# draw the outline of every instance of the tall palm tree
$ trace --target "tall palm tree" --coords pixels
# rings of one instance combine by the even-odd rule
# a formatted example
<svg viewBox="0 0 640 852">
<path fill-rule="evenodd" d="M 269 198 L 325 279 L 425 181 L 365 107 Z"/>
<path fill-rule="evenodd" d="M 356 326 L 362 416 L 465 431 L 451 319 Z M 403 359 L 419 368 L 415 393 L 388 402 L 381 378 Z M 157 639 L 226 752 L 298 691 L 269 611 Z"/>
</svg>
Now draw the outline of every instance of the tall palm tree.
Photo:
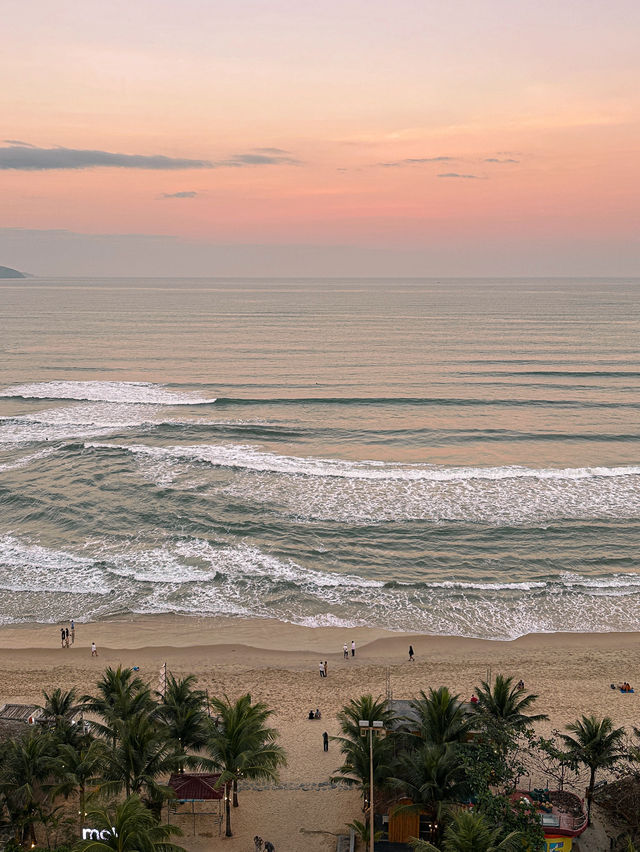
<svg viewBox="0 0 640 852">
<path fill-rule="evenodd" d="M 45 702 L 42 706 L 43 714 L 42 718 L 44 723 L 53 730 L 57 739 L 63 743 L 77 742 L 83 732 L 73 724 L 73 717 L 78 710 L 77 697 L 77 692 L 75 688 L 64 692 L 61 688 L 56 688 L 51 693 L 43 692 Z"/>
<path fill-rule="evenodd" d="M 442 848 L 443 852 L 516 852 L 523 848 L 523 839 L 520 833 L 515 831 L 500 839 L 501 832 L 499 828 L 492 828 L 487 822 L 483 815 L 474 811 L 459 810 L 454 816 L 452 821 L 446 829 Z M 421 840 L 414 840 L 411 844 L 415 852 L 440 852 L 433 845 Z"/>
<path fill-rule="evenodd" d="M 623 756 L 622 745 L 624 734 L 624 728 L 614 728 L 610 716 L 599 719 L 594 716 L 583 716 L 579 719 L 565 727 L 571 734 L 561 734 L 560 736 L 568 752 L 574 760 L 588 767 L 590 771 L 590 778 L 587 790 L 587 807 L 588 825 L 591 825 L 591 808 L 597 770 L 613 767 Z"/>
<path fill-rule="evenodd" d="M 101 778 L 106 767 L 110 753 L 103 740 L 90 740 L 77 745 L 65 744 L 58 747 L 61 780 L 55 790 L 55 794 L 62 794 L 68 797 L 73 791 L 78 791 L 79 823 L 82 828 L 86 815 L 87 787 Z"/>
<path fill-rule="evenodd" d="M 359 720 L 365 720 L 371 722 L 375 720 L 381 720 L 387 728 L 395 718 L 387 700 L 380 697 L 375 699 L 369 694 L 356 699 L 352 699 L 338 714 L 338 718 L 343 736 L 352 740 L 358 740 L 360 736 Z"/>
<path fill-rule="evenodd" d="M 383 722 L 385 727 L 389 727 L 394 717 L 387 700 L 380 697 L 375 699 L 370 695 L 364 695 L 356 699 L 352 699 L 338 714 L 342 736 L 333 738 L 338 742 L 345 761 L 331 780 L 360 785 L 366 803 L 369 797 L 370 773 L 370 757 L 369 738 L 361 736 L 359 721 L 364 719 L 369 723 L 378 720 Z M 392 772 L 393 747 L 391 739 L 374 737 L 372 741 L 373 773 L 374 788 L 379 789 L 385 785 Z"/>
<path fill-rule="evenodd" d="M 115 749 L 117 733 L 117 724 L 139 714 L 153 714 L 156 709 L 149 686 L 129 668 L 119 666 L 116 670 L 108 666 L 97 685 L 97 696 L 87 695 L 82 697 L 83 709 L 102 718 L 103 722 L 91 722 L 90 724 L 95 733 L 110 741 Z"/>
<path fill-rule="evenodd" d="M 226 695 L 221 699 L 211 699 L 211 705 L 218 717 L 218 724 L 211 727 L 206 747 L 209 757 L 201 760 L 201 764 L 211 770 L 220 772 L 219 786 L 225 786 L 225 798 L 226 836 L 231 836 L 231 790 L 240 778 L 277 780 L 279 767 L 286 763 L 285 751 L 276 743 L 277 732 L 266 725 L 267 719 L 273 712 L 260 702 L 252 704 L 250 695 L 246 694 L 233 703 Z"/>
<path fill-rule="evenodd" d="M 132 795 L 114 809 L 96 809 L 88 815 L 98 837 L 84 839 L 75 845 L 76 852 L 186 852 L 183 848 L 169 841 L 170 835 L 182 833 L 176 826 L 159 824 L 152 814 L 144 805 L 138 796 Z"/>
<path fill-rule="evenodd" d="M 206 744 L 209 730 L 209 719 L 205 709 L 207 700 L 205 692 L 194 688 L 197 679 L 193 674 L 177 680 L 173 674 L 168 673 L 165 694 L 157 693 L 160 701 L 157 712 L 158 717 L 164 725 L 167 735 L 171 738 L 180 754 L 186 757 L 187 749 L 200 749 Z M 180 771 L 183 771 L 186 759 L 180 761 Z"/>
<path fill-rule="evenodd" d="M 464 742 L 469 732 L 470 726 L 469 716 L 460 700 L 459 695 L 452 695 L 446 687 L 441 687 L 435 690 L 430 687 L 428 695 L 422 690 L 419 698 L 411 702 L 411 706 L 417 715 L 420 723 L 422 741 L 435 744 L 458 743 Z"/>
<path fill-rule="evenodd" d="M 436 813 L 442 803 L 463 801 L 469 792 L 465 764 L 462 760 L 458 749 L 453 744 L 437 745 L 428 742 L 422 744 L 416 751 L 402 753 L 397 762 L 396 775 L 392 780 L 393 786 L 401 790 L 404 795 L 411 799 L 413 804 L 402 808 L 417 811 L 428 809 Z"/>
<path fill-rule="evenodd" d="M 534 694 L 528 694 L 513 684 L 513 677 L 508 677 L 498 674 L 492 687 L 487 681 L 481 681 L 481 686 L 476 688 L 478 703 L 474 705 L 475 712 L 494 722 L 505 723 L 512 728 L 519 730 L 529 727 L 534 722 L 548 719 L 547 714 L 532 714 L 528 712 L 538 696 Z"/>
<path fill-rule="evenodd" d="M 31 732 L 24 737 L 7 740 L 0 751 L 0 803 L 4 803 L 14 830 L 15 841 L 19 844 L 24 843 L 29 836 L 33 845 L 37 843 L 34 822 L 41 818 L 49 803 L 53 785 L 51 780 L 58 770 L 55 741 L 49 733 Z"/>
<path fill-rule="evenodd" d="M 123 789 L 128 797 L 132 794 L 144 795 L 150 807 L 158 813 L 163 800 L 167 794 L 166 788 L 159 784 L 157 779 L 167 775 L 176 770 L 180 763 L 180 756 L 165 729 L 157 724 L 153 718 L 140 713 L 126 720 L 114 722 L 114 729 L 116 745 L 109 753 L 104 775 L 104 790 L 110 792 L 116 792 Z"/>
</svg>

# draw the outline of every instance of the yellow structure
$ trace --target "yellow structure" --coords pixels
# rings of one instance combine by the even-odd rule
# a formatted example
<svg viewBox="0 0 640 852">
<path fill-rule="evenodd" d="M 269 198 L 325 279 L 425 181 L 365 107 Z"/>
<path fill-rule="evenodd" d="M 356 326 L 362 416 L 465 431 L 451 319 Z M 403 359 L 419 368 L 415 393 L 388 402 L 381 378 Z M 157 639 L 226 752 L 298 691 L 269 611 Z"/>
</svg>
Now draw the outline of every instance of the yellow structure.
<svg viewBox="0 0 640 852">
<path fill-rule="evenodd" d="M 573 838 L 569 836 L 545 836 L 545 852 L 570 852 L 573 844 Z"/>
</svg>

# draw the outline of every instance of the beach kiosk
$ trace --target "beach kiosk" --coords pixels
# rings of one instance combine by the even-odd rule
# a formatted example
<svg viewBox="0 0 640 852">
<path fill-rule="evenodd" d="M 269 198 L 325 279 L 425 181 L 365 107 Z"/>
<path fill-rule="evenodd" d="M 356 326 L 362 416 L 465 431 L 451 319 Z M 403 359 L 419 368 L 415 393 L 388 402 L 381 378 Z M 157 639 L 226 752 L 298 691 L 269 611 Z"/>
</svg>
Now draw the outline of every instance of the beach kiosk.
<svg viewBox="0 0 640 852">
<path fill-rule="evenodd" d="M 587 816 L 584 801 L 574 794 L 567 791 L 532 790 L 534 791 L 518 791 L 511 796 L 514 802 L 519 801 L 532 805 L 539 815 L 545 838 L 546 852 L 571 852 L 573 845 L 573 839 L 583 833 L 587 826 Z"/>
</svg>

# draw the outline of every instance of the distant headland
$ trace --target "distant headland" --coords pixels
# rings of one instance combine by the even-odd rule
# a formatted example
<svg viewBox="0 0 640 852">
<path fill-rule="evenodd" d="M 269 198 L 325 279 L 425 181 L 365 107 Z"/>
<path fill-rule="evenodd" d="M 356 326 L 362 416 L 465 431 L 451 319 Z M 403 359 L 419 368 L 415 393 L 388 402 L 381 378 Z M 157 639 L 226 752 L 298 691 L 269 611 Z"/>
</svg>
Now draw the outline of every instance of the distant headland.
<svg viewBox="0 0 640 852">
<path fill-rule="evenodd" d="M 0 266 L 0 278 L 18 278 L 20 279 L 28 277 L 25 274 L 17 270 L 4 266 Z"/>
</svg>

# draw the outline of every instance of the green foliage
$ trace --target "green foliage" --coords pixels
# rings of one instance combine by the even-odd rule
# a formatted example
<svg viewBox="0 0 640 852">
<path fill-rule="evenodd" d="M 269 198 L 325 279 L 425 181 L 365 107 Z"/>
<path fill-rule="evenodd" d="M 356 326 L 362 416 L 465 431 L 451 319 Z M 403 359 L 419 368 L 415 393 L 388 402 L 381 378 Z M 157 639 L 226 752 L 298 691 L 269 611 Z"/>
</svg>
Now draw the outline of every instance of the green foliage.
<svg viewBox="0 0 640 852">
<path fill-rule="evenodd" d="M 209 718 L 206 711 L 206 695 L 204 691 L 195 689 L 196 678 L 193 674 L 177 680 L 170 672 L 167 677 L 165 694 L 158 693 L 159 703 L 157 714 L 159 720 L 163 723 L 166 733 L 174 743 L 177 749 L 184 758 L 180 760 L 180 769 L 186 765 L 187 749 L 199 749 L 206 744 L 209 728 Z"/>
<path fill-rule="evenodd" d="M 442 847 L 443 852 L 515 852 L 522 849 L 524 839 L 520 833 L 516 831 L 505 832 L 502 828 L 497 828 L 492 825 L 483 814 L 474 811 L 458 810 L 454 815 L 445 832 Z M 437 848 L 421 840 L 414 840 L 412 845 L 415 852 L 433 852 Z"/>
<path fill-rule="evenodd" d="M 611 768 L 623 758 L 623 748 L 624 728 L 614 728 L 610 716 L 599 719 L 594 716 L 583 716 L 566 727 L 570 734 L 562 734 L 561 738 L 569 755 L 577 762 L 582 764 L 590 769 L 590 778 L 587 790 L 587 804 L 588 824 L 591 825 L 591 807 L 596 776 L 598 770 Z"/>
<path fill-rule="evenodd" d="M 114 749 L 118 737 L 122 729 L 121 723 L 140 715 L 153 715 L 158 708 L 153 700 L 150 688 L 141 678 L 134 675 L 133 669 L 120 666 L 116 669 L 108 667 L 102 677 L 97 683 L 97 696 L 85 695 L 82 699 L 82 705 L 85 710 L 100 717 L 102 722 L 90 722 L 92 731 L 97 735 L 111 742 Z"/>
<path fill-rule="evenodd" d="M 534 694 L 529 694 L 513 685 L 513 678 L 498 674 L 493 685 L 482 680 L 481 686 L 476 688 L 478 703 L 474 705 L 474 709 L 479 718 L 493 722 L 497 721 L 502 724 L 520 730 L 531 726 L 533 722 L 549 719 L 545 714 L 534 714 L 528 713 L 538 696 Z"/>
<path fill-rule="evenodd" d="M 180 834 L 178 827 L 167 825 L 161 825 L 145 806 L 137 795 L 132 795 L 115 808 L 96 809 L 90 812 L 89 817 L 92 826 L 105 834 L 105 838 L 97 840 L 89 839 L 79 841 L 74 848 L 74 852 L 184 852 L 183 848 L 169 841 L 172 834 Z"/>
<path fill-rule="evenodd" d="M 28 735 L 5 742 L 0 752 L 0 805 L 6 809 L 14 834 L 14 839 L 17 844 L 25 844 L 28 838 L 33 844 L 37 843 L 35 824 L 47 819 L 51 811 L 52 780 L 59 768 L 55 739 L 51 734 L 38 731 L 29 731 Z"/>
<path fill-rule="evenodd" d="M 225 786 L 226 835 L 231 836 L 230 792 L 232 787 L 237 796 L 237 781 L 242 778 L 277 780 L 279 767 L 286 763 L 284 750 L 276 743 L 277 732 L 266 724 L 273 712 L 263 702 L 252 703 L 250 694 L 246 694 L 233 703 L 226 695 L 221 699 L 211 699 L 211 706 L 218 717 L 217 724 L 211 726 L 206 747 L 209 757 L 199 762 L 210 770 L 221 772 L 219 784 Z M 237 807 L 237 799 L 233 802 Z"/>
<path fill-rule="evenodd" d="M 435 744 L 458 743 L 464 742 L 468 738 L 470 727 L 470 718 L 459 698 L 459 695 L 451 695 L 447 687 L 441 687 L 435 690 L 430 687 L 428 695 L 422 690 L 419 698 L 411 702 L 411 707 L 418 715 L 420 722 L 420 735 L 423 741 Z"/>
</svg>

